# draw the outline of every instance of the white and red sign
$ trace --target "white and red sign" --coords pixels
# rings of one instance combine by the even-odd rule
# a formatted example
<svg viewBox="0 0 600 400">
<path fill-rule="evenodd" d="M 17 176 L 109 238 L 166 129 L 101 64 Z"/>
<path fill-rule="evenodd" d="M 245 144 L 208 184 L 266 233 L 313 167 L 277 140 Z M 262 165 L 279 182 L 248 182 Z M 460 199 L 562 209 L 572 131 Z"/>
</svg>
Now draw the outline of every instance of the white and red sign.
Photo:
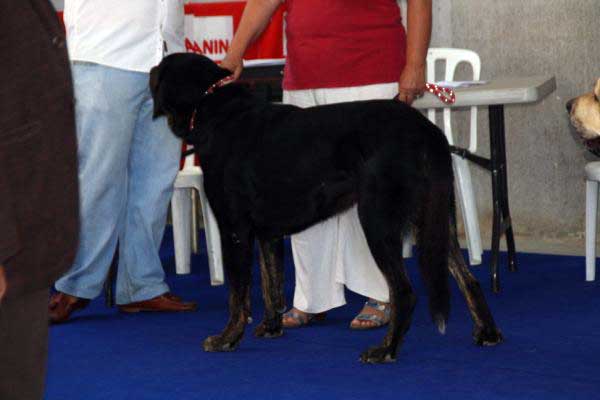
<svg viewBox="0 0 600 400">
<path fill-rule="evenodd" d="M 186 15 L 185 20 L 185 43 L 187 51 L 203 54 L 215 61 L 221 61 L 226 54 L 232 40 L 234 31 L 233 16 L 204 16 Z"/>
<path fill-rule="evenodd" d="M 203 54 L 216 61 L 222 61 L 228 49 L 234 34 L 239 24 L 246 2 L 241 0 L 236 2 L 208 3 L 190 3 L 185 6 L 186 19 L 185 24 L 185 41 L 186 51 Z M 283 7 L 279 8 L 273 16 L 268 26 L 263 33 L 245 54 L 245 60 L 284 58 Z"/>
</svg>

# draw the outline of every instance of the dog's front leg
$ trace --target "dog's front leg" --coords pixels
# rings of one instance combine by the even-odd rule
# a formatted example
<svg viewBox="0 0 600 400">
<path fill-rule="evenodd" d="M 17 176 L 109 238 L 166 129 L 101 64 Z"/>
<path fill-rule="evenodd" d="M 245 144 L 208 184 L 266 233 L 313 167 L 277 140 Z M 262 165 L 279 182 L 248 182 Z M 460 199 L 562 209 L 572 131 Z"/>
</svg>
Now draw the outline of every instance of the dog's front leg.
<svg viewBox="0 0 600 400">
<path fill-rule="evenodd" d="M 249 229 L 237 229 L 229 231 L 221 232 L 221 239 L 225 272 L 230 291 L 229 298 L 229 306 L 230 318 L 225 328 L 221 334 L 208 337 L 204 342 L 204 350 L 209 352 L 224 351 L 234 351 L 242 338 L 244 330 L 250 316 L 250 298 L 252 251 L 254 238 Z"/>
<path fill-rule="evenodd" d="M 283 259 L 284 249 L 282 237 L 274 239 L 259 239 L 260 253 L 261 280 L 263 296 L 265 307 L 265 313 L 263 321 L 259 324 L 255 330 L 255 336 L 260 337 L 272 338 L 281 336 L 283 334 L 282 323 L 282 315 L 285 310 L 285 301 L 283 285 L 284 283 L 284 268 Z"/>
</svg>

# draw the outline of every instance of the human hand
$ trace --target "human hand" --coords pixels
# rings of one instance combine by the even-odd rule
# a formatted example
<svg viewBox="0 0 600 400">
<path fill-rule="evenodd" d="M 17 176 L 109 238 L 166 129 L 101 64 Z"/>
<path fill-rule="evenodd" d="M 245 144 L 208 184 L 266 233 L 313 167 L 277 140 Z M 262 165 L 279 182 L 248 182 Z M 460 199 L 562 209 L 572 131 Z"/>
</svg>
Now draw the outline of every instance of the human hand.
<svg viewBox="0 0 600 400">
<path fill-rule="evenodd" d="M 415 99 L 420 97 L 423 95 L 425 88 L 425 70 L 423 66 L 416 66 L 407 64 L 404 69 L 400 77 L 398 84 L 398 99 L 410 105 Z"/>
<path fill-rule="evenodd" d="M 226 56 L 220 64 L 220 67 L 228 70 L 232 72 L 232 76 L 233 80 L 237 80 L 241 74 L 243 67 L 243 59 L 234 57 L 227 54 Z"/>
<path fill-rule="evenodd" d="M 4 268 L 1 264 L 0 267 L 0 304 L 6 292 L 7 286 L 6 277 L 5 273 Z"/>
</svg>

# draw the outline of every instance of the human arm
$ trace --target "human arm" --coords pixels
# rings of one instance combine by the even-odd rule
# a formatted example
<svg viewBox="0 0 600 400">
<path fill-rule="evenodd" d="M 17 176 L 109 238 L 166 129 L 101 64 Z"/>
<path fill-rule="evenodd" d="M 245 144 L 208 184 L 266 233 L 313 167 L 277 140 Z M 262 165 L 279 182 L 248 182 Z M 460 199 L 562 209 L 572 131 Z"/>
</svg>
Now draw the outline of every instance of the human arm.
<svg viewBox="0 0 600 400">
<path fill-rule="evenodd" d="M 432 15 L 432 0 L 407 0 L 407 35 L 406 64 L 400 76 L 398 85 L 399 93 L 399 100 L 403 101 L 410 104 L 419 96 L 423 93 L 425 84 L 425 75 L 426 57 L 431 35 Z"/>
<path fill-rule="evenodd" d="M 248 0 L 245 7 L 240 23 L 226 55 L 220 66 L 233 72 L 234 80 L 239 77 L 243 68 L 243 57 L 248 47 L 254 42 L 267 26 L 271 17 L 283 0 Z"/>
</svg>

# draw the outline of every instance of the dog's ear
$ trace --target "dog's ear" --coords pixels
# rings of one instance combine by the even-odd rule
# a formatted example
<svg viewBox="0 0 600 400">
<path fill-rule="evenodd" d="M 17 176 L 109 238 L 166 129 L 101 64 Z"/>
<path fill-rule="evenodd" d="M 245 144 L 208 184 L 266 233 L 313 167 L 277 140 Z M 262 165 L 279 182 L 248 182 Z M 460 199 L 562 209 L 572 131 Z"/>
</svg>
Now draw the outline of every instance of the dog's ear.
<svg viewBox="0 0 600 400">
<path fill-rule="evenodd" d="M 158 95 L 160 83 L 161 73 L 160 75 L 161 69 L 159 66 L 156 66 L 151 69 L 150 73 L 149 84 L 150 90 L 153 100 L 153 118 L 156 118 L 165 114 L 162 108 L 161 100 Z"/>
<path fill-rule="evenodd" d="M 150 71 L 149 86 L 152 94 L 154 95 L 157 91 L 159 84 L 159 75 L 160 71 L 159 66 L 154 66 Z"/>
<path fill-rule="evenodd" d="M 594 90 L 594 94 L 596 98 L 597 101 L 600 102 L 600 78 L 599 78 L 596 83 Z"/>
</svg>

